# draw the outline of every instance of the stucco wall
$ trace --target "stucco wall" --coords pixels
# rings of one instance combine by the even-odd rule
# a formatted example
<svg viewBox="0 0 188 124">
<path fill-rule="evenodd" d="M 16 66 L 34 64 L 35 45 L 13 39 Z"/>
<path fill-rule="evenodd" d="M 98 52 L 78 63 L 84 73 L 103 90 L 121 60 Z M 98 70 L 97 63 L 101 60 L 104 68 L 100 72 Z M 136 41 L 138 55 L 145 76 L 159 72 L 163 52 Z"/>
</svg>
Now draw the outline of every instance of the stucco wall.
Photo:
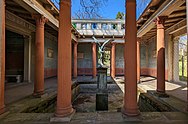
<svg viewBox="0 0 188 124">
<path fill-rule="evenodd" d="M 166 80 L 173 81 L 175 76 L 173 71 L 174 71 L 173 59 L 174 59 L 173 54 L 174 56 L 174 39 L 178 38 L 179 37 L 187 32 L 186 27 L 186 19 L 185 19 L 169 28 L 165 30 L 165 64 L 166 72 L 165 76 Z M 156 66 L 156 58 L 152 58 L 151 54 L 153 49 L 156 48 L 156 37 L 150 39 L 146 42 L 149 42 L 150 43 L 146 46 L 145 47 L 146 50 L 145 51 L 142 45 L 141 50 L 141 74 L 144 75 L 148 75 L 157 77 L 156 76 L 157 69 Z M 143 53 L 147 51 L 146 47 L 147 49 L 148 47 L 148 59 L 144 60 L 144 57 L 145 53 Z M 146 57 L 147 59 L 147 55 L 146 53 Z M 148 66 L 147 64 L 148 61 Z"/>
<path fill-rule="evenodd" d="M 116 75 L 124 75 L 124 44 L 116 44 Z"/>
<path fill-rule="evenodd" d="M 147 46 L 143 44 L 141 44 L 140 47 L 140 64 L 141 68 L 146 68 L 147 66 L 147 60 L 146 62 L 147 56 Z"/>
<path fill-rule="evenodd" d="M 83 55 L 83 58 L 79 58 L 79 55 L 78 56 L 78 75 L 92 75 L 92 47 L 91 43 L 79 43 L 78 46 L 78 54 L 79 54 Z M 116 75 L 123 75 L 124 73 L 124 48 L 123 44 L 116 44 Z"/>
<path fill-rule="evenodd" d="M 47 33 L 45 33 L 45 37 L 44 48 L 45 46 L 44 51 L 44 74 L 45 78 L 54 77 L 52 76 L 57 76 L 57 56 L 58 48 L 57 43 L 58 45 L 57 38 Z M 48 49 L 53 51 L 53 56 L 52 58 L 48 57 Z"/>
<path fill-rule="evenodd" d="M 156 56 L 157 52 L 157 46 L 156 37 L 152 37 L 154 38 L 149 39 L 147 43 L 148 44 L 142 44 L 141 47 L 141 75 L 146 75 L 150 76 L 157 77 L 157 54 Z M 165 38 L 165 77 L 167 81 L 168 79 L 168 65 L 167 61 L 168 55 L 168 38 Z"/>
<path fill-rule="evenodd" d="M 78 75 L 92 75 L 92 47 L 91 43 L 79 43 L 78 46 Z"/>
<path fill-rule="evenodd" d="M 57 53 L 58 49 L 57 38 L 56 38 L 53 36 L 45 32 L 44 50 L 44 78 L 48 78 L 52 77 L 57 76 Z M 33 82 L 34 80 L 34 75 L 35 59 L 35 33 L 32 33 L 31 39 L 32 43 L 31 51 L 32 55 L 31 60 L 31 78 Z M 52 50 L 53 50 L 53 58 L 51 58 L 47 57 L 47 50 L 48 48 Z"/>
</svg>

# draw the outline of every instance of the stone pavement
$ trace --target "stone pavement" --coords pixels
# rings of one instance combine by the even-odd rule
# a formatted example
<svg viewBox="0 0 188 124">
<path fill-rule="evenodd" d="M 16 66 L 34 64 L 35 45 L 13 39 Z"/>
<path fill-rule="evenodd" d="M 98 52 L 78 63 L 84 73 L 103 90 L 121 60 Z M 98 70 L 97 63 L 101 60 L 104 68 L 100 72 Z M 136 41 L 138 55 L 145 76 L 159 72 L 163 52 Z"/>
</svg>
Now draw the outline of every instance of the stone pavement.
<svg viewBox="0 0 188 124">
<path fill-rule="evenodd" d="M 13 84 L 8 83 L 5 88 L 5 104 L 9 104 L 13 102 L 23 98 L 33 93 L 33 87 L 34 87 L 33 83 L 29 83 Z M 187 100 L 187 87 L 185 84 L 181 83 L 166 82 L 166 85 L 167 93 L 181 100 L 186 102 Z M 156 90 L 156 79 L 152 77 L 141 77 L 141 83 L 139 84 L 138 85 L 139 90 L 142 90 L 143 92 L 147 92 L 147 90 Z M 57 79 L 55 78 L 45 79 L 45 89 L 52 88 L 57 88 Z M 90 76 L 79 76 L 76 80 L 79 82 L 96 82 L 97 80 L 97 78 L 94 79 Z M 124 77 L 116 77 L 115 80 L 120 89 L 124 92 Z M 111 81 L 111 79 L 112 78 L 108 77 L 108 81 Z"/>
<path fill-rule="evenodd" d="M 24 97 L 28 96 L 32 94 L 34 89 L 34 84 L 32 83 L 18 83 L 20 84 L 13 83 L 9 84 L 11 83 L 7 83 L 5 86 L 5 104 L 9 104 L 13 102 L 17 101 L 24 98 Z M 56 89 L 57 87 L 57 79 L 55 78 L 49 78 L 51 79 L 46 79 L 45 82 L 45 89 L 52 88 Z"/>
<path fill-rule="evenodd" d="M 141 116 L 133 117 L 122 116 L 121 112 L 92 112 L 82 113 L 76 112 L 71 121 L 66 123 L 73 124 L 119 124 L 124 124 L 122 123 L 129 124 L 160 124 L 158 123 L 167 124 L 187 124 L 188 122 L 188 115 L 182 113 L 176 112 L 143 112 L 139 115 Z M 0 120 L 0 123 L 3 124 L 61 124 L 59 123 L 50 122 L 50 118 L 51 118 L 55 115 L 52 113 L 18 113 L 16 114 L 11 114 L 6 117 L 2 120 Z"/>
<path fill-rule="evenodd" d="M 128 124 L 130 123 L 141 124 L 139 123 L 148 124 L 168 123 L 173 124 L 188 124 L 188 116 L 186 113 L 176 112 L 141 112 L 141 115 L 137 117 L 130 117 L 122 116 L 121 112 L 88 112 L 84 113 L 80 112 L 76 112 L 76 113 L 73 117 L 70 123 L 74 124 L 85 123 L 115 123 L 113 124 L 120 123 L 124 123 Z M 0 120 L 0 124 L 39 124 L 37 123 L 46 124 L 50 124 L 50 118 L 54 116 L 54 113 L 25 113 L 13 112 L 15 113 L 10 112 L 7 116 L 1 119 Z M 33 91 L 33 84 L 31 83 L 29 84 L 24 84 L 17 86 L 10 85 L 6 85 L 5 97 L 7 97 L 6 99 L 6 103 L 8 104 L 16 101 L 20 102 L 20 99 L 24 100 L 28 102 L 30 102 L 23 97 L 25 97 L 31 95 Z M 141 78 L 142 82 L 137 86 L 143 90 L 144 91 L 148 90 L 143 88 L 147 88 L 150 90 L 155 90 L 156 88 L 156 79 L 155 79 L 148 77 L 143 77 Z M 183 89 L 184 93 L 184 86 L 179 84 L 174 84 L 166 83 L 168 92 L 169 93 L 173 95 L 182 91 L 177 91 Z M 57 82 L 56 78 L 51 78 L 53 79 L 49 79 L 45 80 L 45 89 L 47 90 L 53 88 L 57 88 Z M 115 79 L 117 84 L 124 93 L 124 82 L 123 77 L 118 77 Z M 78 77 L 79 81 L 82 82 L 82 81 L 87 79 L 87 82 L 88 81 L 93 78 L 89 77 L 88 77 L 84 79 L 84 77 Z M 183 96 L 179 99 L 184 98 Z M 178 97 L 179 95 L 175 96 Z"/>
<path fill-rule="evenodd" d="M 9 104 L 13 102 L 17 101 L 23 98 L 32 94 L 34 89 L 34 84 L 32 83 L 28 83 L 24 82 L 22 83 L 6 83 L 5 88 L 5 104 Z M 50 79 L 45 79 L 45 90 L 51 88 L 56 89 L 57 87 L 57 78 L 48 78 Z M 88 82 L 92 83 L 95 83 L 97 80 L 97 78 L 93 79 L 92 76 L 78 76 L 78 78 L 77 79 L 73 79 L 73 82 L 77 81 L 82 83 L 83 82 L 90 83 Z M 112 81 L 112 80 L 109 76 L 108 78 L 108 82 Z"/>
<path fill-rule="evenodd" d="M 183 112 L 186 111 L 187 105 L 187 85 L 184 84 L 186 83 L 180 83 L 182 82 L 177 83 L 171 82 L 166 82 L 165 87 L 166 85 L 166 93 L 171 97 L 165 98 L 155 97 L 160 101 L 166 103 L 169 105 L 174 107 L 175 109 Z M 139 84 L 138 85 L 138 89 L 140 92 L 144 92 L 147 93 L 147 92 L 151 93 L 156 91 L 156 88 L 157 82 L 156 78 L 150 77 L 146 77 L 142 76 L 140 80 L 141 80 Z M 114 79 L 117 84 L 124 93 L 124 77 L 117 77 Z"/>
<path fill-rule="evenodd" d="M 176 82 L 177 83 L 173 82 L 166 82 L 165 87 L 166 85 L 166 93 L 175 97 L 185 102 L 187 101 L 187 85 L 184 83 L 178 82 L 180 83 Z M 138 84 L 139 91 L 140 89 L 143 92 L 151 91 L 155 91 L 156 89 L 157 82 L 156 78 L 150 77 L 144 77 L 142 76 L 140 80 L 142 81 Z M 115 80 L 118 85 L 122 90 L 123 92 L 124 90 L 124 77 L 116 77 Z"/>
<path fill-rule="evenodd" d="M 168 81 L 164 82 L 167 84 L 165 84 L 166 88 L 166 93 L 180 99 L 181 100 L 185 102 L 187 101 L 187 85 L 183 84 L 185 83 L 178 82 L 180 83 L 176 82 L 177 83 L 173 82 L 166 82 Z M 157 81 L 156 78 L 150 77 L 141 77 L 141 81 L 138 85 L 139 88 L 145 92 L 147 92 L 147 90 L 156 90 Z"/>
</svg>

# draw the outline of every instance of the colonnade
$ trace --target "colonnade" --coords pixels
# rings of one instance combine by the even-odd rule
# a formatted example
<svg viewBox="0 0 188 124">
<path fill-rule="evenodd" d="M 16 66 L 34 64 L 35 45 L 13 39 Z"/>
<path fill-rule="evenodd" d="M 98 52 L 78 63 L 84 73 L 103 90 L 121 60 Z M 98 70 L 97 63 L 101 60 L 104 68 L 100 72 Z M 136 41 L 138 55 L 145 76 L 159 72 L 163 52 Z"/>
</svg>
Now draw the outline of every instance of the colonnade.
<svg viewBox="0 0 188 124">
<path fill-rule="evenodd" d="M 60 117 L 64 117 L 68 116 L 74 112 L 71 101 L 71 87 L 72 83 L 71 78 L 71 32 L 71 0 L 61 0 L 60 3 L 59 25 L 58 52 L 58 75 L 57 106 L 55 116 Z M 125 66 L 125 86 L 124 103 L 122 113 L 129 116 L 134 116 L 139 115 L 139 110 L 137 104 L 137 83 L 140 78 L 140 38 L 139 41 L 137 37 L 136 16 L 136 0 L 126 0 L 126 23 L 125 33 L 126 31 L 125 41 L 124 46 L 125 44 L 125 58 L 124 62 Z M 36 26 L 35 59 L 35 80 L 34 95 L 41 96 L 44 92 L 44 24 L 49 20 L 44 17 L 40 15 L 34 15 L 36 22 Z M 157 87 L 156 91 L 165 94 L 165 37 L 164 24 L 166 17 L 159 17 L 156 19 L 157 33 Z M 5 66 L 5 1 L 1 0 L 0 3 L 1 12 L 0 15 L 1 16 L 0 25 L 1 29 L 0 34 L 0 47 L 1 53 L 0 58 L 0 71 L 1 69 L 0 78 L 0 114 L 4 112 L 4 88 Z M 115 78 L 115 44 L 113 42 L 111 52 L 111 76 Z M 93 77 L 95 78 L 97 74 L 96 69 L 96 45 L 94 42 L 92 45 L 93 73 Z M 74 42 L 74 68 L 73 75 L 76 79 L 77 75 L 77 48 L 78 44 Z"/>
</svg>

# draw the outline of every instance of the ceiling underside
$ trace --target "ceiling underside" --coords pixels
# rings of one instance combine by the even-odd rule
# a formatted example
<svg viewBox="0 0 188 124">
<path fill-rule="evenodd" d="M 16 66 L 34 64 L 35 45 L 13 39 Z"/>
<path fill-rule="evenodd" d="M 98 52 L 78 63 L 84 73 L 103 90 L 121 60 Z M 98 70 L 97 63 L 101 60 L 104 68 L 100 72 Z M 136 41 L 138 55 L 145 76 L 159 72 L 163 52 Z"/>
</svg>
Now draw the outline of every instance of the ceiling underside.
<svg viewBox="0 0 188 124">
<path fill-rule="evenodd" d="M 167 18 L 164 25 L 165 27 L 165 29 L 167 29 L 181 21 L 185 19 L 186 19 L 186 1 L 184 0 L 181 0 L 185 2 L 182 2 L 181 6 L 180 6 L 175 9 L 173 9 L 173 12 L 169 15 L 167 15 Z M 137 23 L 137 27 L 138 31 L 139 29 L 147 20 L 159 7 L 164 2 L 160 2 L 159 0 L 154 0 L 152 1 L 156 4 L 150 5 L 150 7 L 146 9 L 147 11 L 146 10 L 138 20 Z M 142 36 L 142 41 L 147 41 L 147 40 L 152 38 L 152 37 L 156 36 L 157 32 L 156 26 L 154 27 L 148 32 Z M 160 0 L 163 1 L 165 0 Z M 153 23 L 155 23 L 154 21 Z"/>
<path fill-rule="evenodd" d="M 32 13 L 31 13 L 21 6 L 12 0 L 6 0 L 6 10 L 7 10 L 12 13 L 20 17 L 34 25 L 36 25 L 35 22 L 35 21 L 32 17 Z M 45 31 L 46 31 L 51 34 L 57 37 L 58 33 L 57 31 L 50 26 L 49 27 L 48 22 L 45 26 Z M 44 4 L 44 6 L 47 6 L 48 5 L 46 1 L 44 0 L 43 0 Z M 52 13 L 50 9 L 49 11 L 51 13 Z"/>
</svg>

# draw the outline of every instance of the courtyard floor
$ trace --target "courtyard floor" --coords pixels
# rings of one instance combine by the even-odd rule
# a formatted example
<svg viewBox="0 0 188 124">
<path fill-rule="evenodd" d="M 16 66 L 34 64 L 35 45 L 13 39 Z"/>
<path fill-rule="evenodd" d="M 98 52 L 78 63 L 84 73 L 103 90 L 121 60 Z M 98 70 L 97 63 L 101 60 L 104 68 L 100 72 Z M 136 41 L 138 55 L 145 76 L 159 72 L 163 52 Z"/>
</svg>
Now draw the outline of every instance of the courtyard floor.
<svg viewBox="0 0 188 124">
<path fill-rule="evenodd" d="M 109 100 L 109 107 L 111 111 L 105 112 L 97 112 L 93 110 L 93 103 L 95 100 L 95 96 L 93 93 L 89 94 L 87 98 L 85 97 L 83 98 L 84 91 L 81 88 L 81 93 L 78 98 L 78 101 L 84 101 L 84 104 L 76 103 L 76 102 L 72 105 L 78 110 L 73 117 L 70 123 L 76 124 L 81 123 L 139 123 L 150 123 L 154 124 L 157 123 L 188 124 L 188 115 L 185 113 L 187 93 L 186 85 L 181 83 L 171 83 L 167 82 L 166 85 L 167 89 L 167 93 L 172 96 L 168 100 L 164 98 L 163 101 L 167 102 L 173 106 L 174 104 L 178 107 L 181 112 L 141 112 L 140 116 L 136 117 L 131 117 L 122 116 L 121 112 L 117 111 L 117 109 L 120 109 L 123 100 L 122 95 L 124 91 L 123 77 L 116 77 L 115 80 L 116 84 L 110 85 L 110 88 L 117 87 L 118 85 L 119 89 L 114 95 L 110 95 Z M 25 102 L 32 104 L 32 102 L 28 101 L 29 97 L 27 97 L 33 93 L 33 83 L 11 84 L 10 83 L 6 85 L 5 96 L 5 102 L 8 107 L 7 108 L 11 111 L 0 116 L 0 124 L 5 124 L 9 123 L 18 124 L 22 123 L 27 124 L 31 124 L 42 123 L 46 124 L 50 123 L 50 118 L 54 116 L 54 112 L 48 113 L 19 113 L 20 109 L 24 109 L 23 104 Z M 148 90 L 153 91 L 156 89 L 156 79 L 151 77 L 141 77 L 141 83 L 138 84 L 138 89 L 142 92 L 147 92 Z M 57 88 L 57 78 L 45 79 L 45 88 L 49 95 L 54 95 Z M 79 82 L 96 82 L 96 79 L 92 79 L 92 77 L 86 76 L 82 77 L 79 77 L 76 79 Z M 86 92 L 94 90 L 88 88 L 89 85 L 93 85 L 93 87 L 96 87 L 95 84 L 91 84 L 87 85 L 83 88 L 88 90 Z M 39 101 L 32 99 L 35 103 Z M 116 102 L 116 100 L 120 100 L 120 103 Z M 111 78 L 108 78 L 108 81 L 111 81 Z M 73 82 L 76 80 L 74 79 Z M 92 109 L 89 111 L 87 110 Z M 41 98 L 44 99 L 46 98 Z"/>
<path fill-rule="evenodd" d="M 187 85 L 185 83 L 179 82 L 167 82 L 166 80 L 165 85 L 166 89 L 166 93 L 171 97 L 167 98 L 158 98 L 162 101 L 172 106 L 176 107 L 176 109 L 183 112 L 186 111 L 187 105 Z M 145 93 L 150 92 L 155 92 L 157 88 L 157 79 L 152 77 L 146 77 L 142 76 L 140 79 L 140 83 L 138 84 L 138 88 L 139 92 Z M 116 77 L 115 80 L 117 84 L 121 89 L 124 93 L 124 86 L 123 81 L 124 83 L 124 77 Z"/>
</svg>

